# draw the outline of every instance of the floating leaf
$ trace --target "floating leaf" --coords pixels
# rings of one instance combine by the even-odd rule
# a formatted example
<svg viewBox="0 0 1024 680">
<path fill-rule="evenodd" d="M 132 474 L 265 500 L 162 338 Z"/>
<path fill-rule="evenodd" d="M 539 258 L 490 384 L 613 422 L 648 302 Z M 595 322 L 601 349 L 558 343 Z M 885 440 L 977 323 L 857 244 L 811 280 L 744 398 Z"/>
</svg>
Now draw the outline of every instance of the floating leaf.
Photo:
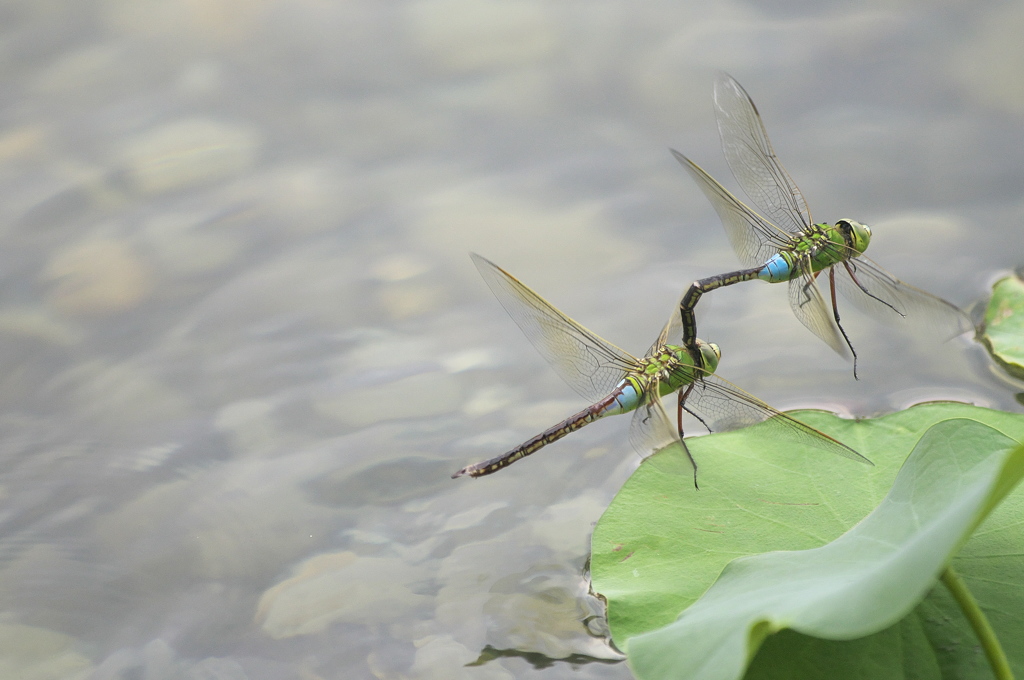
<svg viewBox="0 0 1024 680">
<path fill-rule="evenodd" d="M 1016 275 L 1004 278 L 996 282 L 993 287 L 993 293 L 986 310 L 981 339 L 992 356 L 1006 371 L 1015 377 L 1024 379 L 1024 281 L 1019 270 Z"/>
<path fill-rule="evenodd" d="M 660 455 L 652 458 L 628 481 L 594 531 L 592 564 L 594 589 L 608 599 L 610 624 L 615 641 L 626 650 L 639 677 L 739 677 L 764 637 L 787 625 L 816 635 L 849 638 L 887 629 L 851 643 L 829 642 L 788 631 L 769 640 L 750 672 L 757 677 L 783 677 L 810 677 L 879 677 L 883 666 L 927 677 L 927 669 L 978 667 L 987 672 L 960 614 L 939 589 L 910 617 L 900 620 L 932 587 L 937 571 L 978 521 L 1021 473 L 1021 469 L 1000 471 L 1014 440 L 1024 439 L 1024 417 L 958 404 L 927 404 L 875 420 L 846 421 L 818 412 L 802 412 L 799 417 L 850 444 L 877 464 L 868 470 L 759 436 L 758 428 L 690 440 L 692 452 L 703 465 L 700 492 L 684 489 L 684 463 Z M 1024 503 L 1007 504 L 1019 512 L 1005 521 L 1016 548 L 983 544 L 977 554 L 994 556 L 959 568 L 972 586 L 979 568 L 1006 574 L 999 587 L 979 598 L 983 608 L 996 603 L 1007 616 L 992 617 L 994 626 L 1011 640 L 1024 640 L 1024 577 L 1009 575 L 1015 569 L 1021 574 Z M 900 504 L 892 496 L 875 511 L 889 513 L 884 520 L 867 521 L 836 544 L 822 548 L 879 505 L 909 450 L 918 447 L 893 491 L 910 492 Z M 926 530 L 893 521 L 901 509 L 922 515 L 925 510 L 949 514 Z M 802 553 L 773 553 L 737 562 L 725 569 L 720 583 L 707 590 L 733 558 L 781 549 L 806 551 Z M 824 567 L 823 582 L 809 578 L 807 558 Z M 1024 664 L 1024 649 L 1007 650 L 1013 663 Z M 860 581 L 852 593 L 840 587 L 852 579 Z M 705 599 L 673 621 L 707 589 Z M 947 421 L 922 440 L 930 426 Z M 1013 461 L 1024 467 L 1024 450 Z M 930 620 L 919 613 L 930 606 Z M 825 595 L 845 603 L 845 610 Z M 941 650 L 934 640 L 948 640 Z"/>
</svg>

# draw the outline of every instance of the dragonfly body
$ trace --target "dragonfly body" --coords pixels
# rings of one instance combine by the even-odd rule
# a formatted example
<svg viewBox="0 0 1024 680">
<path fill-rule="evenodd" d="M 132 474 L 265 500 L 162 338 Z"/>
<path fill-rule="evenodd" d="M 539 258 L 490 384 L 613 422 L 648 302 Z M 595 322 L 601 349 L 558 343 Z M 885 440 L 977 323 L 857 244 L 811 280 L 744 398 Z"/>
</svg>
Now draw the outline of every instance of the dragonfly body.
<svg viewBox="0 0 1024 680">
<path fill-rule="evenodd" d="M 788 247 L 772 256 L 761 268 L 758 273 L 758 278 L 773 283 L 788 281 L 800 274 L 803 263 L 809 261 L 812 272 L 816 273 L 848 259 L 861 255 L 867 247 L 871 236 L 870 228 L 852 220 L 840 220 L 835 225 L 821 224 L 812 225 L 805 233 L 800 233 L 793 236 Z"/>
<path fill-rule="evenodd" d="M 637 358 L 606 341 L 575 322 L 500 267 L 474 253 L 473 260 L 491 290 L 534 345 L 571 387 L 593 404 L 498 457 L 468 466 L 452 475 L 477 477 L 494 473 L 600 418 L 633 411 L 629 437 L 635 449 L 644 454 L 676 446 L 691 460 L 696 485 L 696 464 L 683 441 L 682 413 L 686 410 L 709 429 L 713 427 L 730 428 L 764 421 L 769 426 L 766 431 L 797 438 L 839 455 L 863 462 L 869 462 L 847 446 L 777 410 L 715 375 L 721 354 L 717 346 L 694 338 L 690 346 L 669 345 L 667 339 L 681 332 L 679 315 L 674 313 L 644 357 Z M 667 414 L 661 399 L 677 392 L 677 417 L 674 424 Z"/>
<path fill-rule="evenodd" d="M 646 396 L 657 389 L 660 399 L 694 382 L 704 372 L 694 370 L 694 360 L 686 349 L 680 346 L 664 345 L 656 356 L 649 356 L 640 360 L 635 374 L 629 375 L 617 384 L 612 392 L 600 400 L 505 453 L 492 459 L 471 465 L 458 471 L 453 477 L 466 475 L 477 477 L 493 473 L 534 452 L 603 417 L 631 412 L 641 406 Z M 705 369 L 712 372 L 717 368 L 720 352 L 716 345 L 696 340 Z"/>
<path fill-rule="evenodd" d="M 722 73 L 715 85 L 716 112 L 725 155 L 734 176 L 764 215 L 750 209 L 695 163 L 676 151 L 672 152 L 697 183 L 718 212 L 733 247 L 746 269 L 696 280 L 681 300 L 680 309 L 684 345 L 692 348 L 697 335 L 693 310 L 703 293 L 725 286 L 758 278 L 772 283 L 789 282 L 789 304 L 800 321 L 842 356 L 853 355 L 856 378 L 856 353 L 841 324 L 836 295 L 837 289 L 858 308 L 883 321 L 902 318 L 924 323 L 936 334 L 950 338 L 971 329 L 973 324 L 963 311 L 944 300 L 903 283 L 863 256 L 872 236 L 869 227 L 852 220 L 840 220 L 832 225 L 813 222 L 802 194 L 774 153 L 756 106 L 740 85 L 732 78 Z M 820 279 L 827 281 L 831 311 L 817 285 Z"/>
<path fill-rule="evenodd" d="M 680 311 L 683 328 L 683 345 L 690 346 L 696 337 L 695 307 L 702 295 L 712 290 L 741 282 L 758 279 L 771 283 L 789 282 L 809 272 L 816 277 L 818 273 L 864 252 L 870 241 L 871 233 L 869 227 L 853 220 L 841 220 L 833 225 L 819 224 L 812 225 L 806 232 L 793 235 L 785 248 L 774 254 L 763 264 L 759 266 L 704 278 L 693 283 L 681 300 Z M 813 292 L 804 290 L 801 294 L 803 305 L 813 301 Z"/>
</svg>

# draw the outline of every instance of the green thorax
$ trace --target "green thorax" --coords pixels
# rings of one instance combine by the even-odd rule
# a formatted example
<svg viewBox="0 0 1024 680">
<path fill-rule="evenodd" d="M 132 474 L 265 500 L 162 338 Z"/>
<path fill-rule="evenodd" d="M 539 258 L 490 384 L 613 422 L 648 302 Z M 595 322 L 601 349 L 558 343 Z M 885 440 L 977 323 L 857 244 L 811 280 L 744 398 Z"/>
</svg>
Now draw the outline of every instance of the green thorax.
<svg viewBox="0 0 1024 680">
<path fill-rule="evenodd" d="M 815 224 L 805 232 L 794 236 L 789 247 L 780 253 L 791 267 L 809 255 L 812 265 L 812 270 L 816 272 L 862 254 L 869 245 L 871 235 L 870 228 L 856 221 L 843 219 L 833 224 Z"/>
<path fill-rule="evenodd" d="M 668 395 L 693 382 L 698 378 L 712 373 L 716 370 L 720 357 L 720 351 L 717 345 L 698 340 L 697 345 L 703 360 L 703 368 L 695 368 L 693 358 L 685 347 L 673 345 L 662 345 L 651 355 L 641 360 L 642 370 L 638 369 L 634 379 L 638 382 L 648 382 L 655 378 L 660 379 L 659 392 L 661 396 Z"/>
</svg>

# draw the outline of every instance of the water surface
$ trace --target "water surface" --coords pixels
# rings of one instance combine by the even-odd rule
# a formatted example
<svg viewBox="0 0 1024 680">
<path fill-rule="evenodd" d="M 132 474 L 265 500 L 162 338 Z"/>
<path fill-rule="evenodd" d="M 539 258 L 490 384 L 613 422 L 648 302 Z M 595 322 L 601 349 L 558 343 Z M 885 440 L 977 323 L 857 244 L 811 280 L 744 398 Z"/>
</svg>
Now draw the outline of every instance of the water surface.
<svg viewBox="0 0 1024 680">
<path fill-rule="evenodd" d="M 666 150 L 677 147 L 732 187 L 718 144 L 710 93 L 716 68 L 731 72 L 755 98 L 777 149 L 819 220 L 858 219 L 875 230 L 870 256 L 901 278 L 967 307 L 981 299 L 994 276 L 1022 263 L 1024 108 L 1021 2 L 969 6 L 785 3 L 772 13 L 754 4 L 420 0 L 413 2 L 109 0 L 93 2 L 9 2 L 0 7 L 0 226 L 0 667 L 8 678 L 629 678 L 605 640 L 601 604 L 588 595 L 584 570 L 593 523 L 640 460 L 627 443 L 628 418 L 603 420 L 490 478 L 450 480 L 460 466 L 495 455 L 585 406 L 543 362 L 486 289 L 466 255 L 474 250 L 507 268 L 594 332 L 637 354 L 649 346 L 689 281 L 738 266 L 712 208 Z M 819 406 L 853 417 L 886 413 L 926 399 L 953 398 L 1019 412 L 1015 391 L 967 338 L 944 344 L 880 326 L 851 310 L 843 319 L 861 357 L 861 380 L 788 312 L 784 288 L 756 282 L 707 295 L 699 335 L 722 346 L 721 374 L 778 407 Z"/>
</svg>

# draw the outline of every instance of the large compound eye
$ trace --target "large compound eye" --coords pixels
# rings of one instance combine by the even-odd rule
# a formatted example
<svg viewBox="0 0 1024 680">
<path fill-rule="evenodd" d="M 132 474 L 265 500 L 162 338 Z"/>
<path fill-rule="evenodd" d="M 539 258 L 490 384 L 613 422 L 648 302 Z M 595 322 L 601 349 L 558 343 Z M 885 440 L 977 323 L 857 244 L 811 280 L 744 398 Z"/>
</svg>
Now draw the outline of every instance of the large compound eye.
<svg viewBox="0 0 1024 680">
<path fill-rule="evenodd" d="M 847 232 L 845 227 L 841 229 L 850 246 L 862 254 L 869 245 L 871 237 L 871 231 L 866 225 L 852 220 L 842 220 L 839 222 L 844 222 L 849 225 L 849 232 Z M 837 222 L 837 226 L 841 223 Z"/>
</svg>

